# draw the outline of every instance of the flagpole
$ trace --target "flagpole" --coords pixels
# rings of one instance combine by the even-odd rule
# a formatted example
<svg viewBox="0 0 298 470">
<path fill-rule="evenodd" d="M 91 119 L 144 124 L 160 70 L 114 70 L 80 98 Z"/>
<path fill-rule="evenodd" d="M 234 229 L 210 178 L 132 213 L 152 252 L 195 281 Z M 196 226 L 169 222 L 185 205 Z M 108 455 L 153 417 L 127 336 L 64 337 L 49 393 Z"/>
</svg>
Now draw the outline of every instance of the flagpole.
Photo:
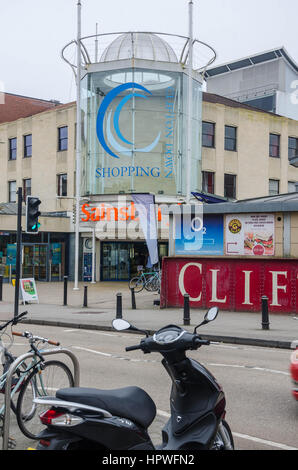
<svg viewBox="0 0 298 470">
<path fill-rule="evenodd" d="M 188 64 L 188 106 L 187 129 L 187 159 L 186 172 L 187 170 L 186 179 L 186 202 L 189 203 L 191 195 L 191 169 L 192 147 L 192 85 L 193 87 L 192 81 L 193 59 L 193 1 L 191 0 L 189 2 L 189 41 Z"/>
<path fill-rule="evenodd" d="M 76 119 L 77 123 L 76 130 L 76 212 L 75 235 L 75 257 L 74 280 L 74 290 L 79 290 L 78 284 L 79 272 L 79 236 L 80 214 L 80 195 L 81 173 L 81 95 L 80 91 L 81 73 L 81 42 L 80 44 L 81 36 L 81 0 L 78 0 L 77 7 L 77 69 L 76 82 L 77 88 Z"/>
</svg>

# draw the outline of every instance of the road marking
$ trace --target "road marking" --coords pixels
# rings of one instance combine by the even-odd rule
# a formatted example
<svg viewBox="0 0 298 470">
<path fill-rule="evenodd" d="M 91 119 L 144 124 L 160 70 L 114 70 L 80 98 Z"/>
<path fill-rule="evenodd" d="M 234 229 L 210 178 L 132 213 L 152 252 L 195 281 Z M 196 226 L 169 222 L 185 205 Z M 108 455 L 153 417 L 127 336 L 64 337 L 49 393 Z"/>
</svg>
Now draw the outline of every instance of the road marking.
<svg viewBox="0 0 298 470">
<path fill-rule="evenodd" d="M 106 353 L 82 347 L 77 346 L 73 346 L 73 349 L 76 349 L 92 353 L 103 356 L 108 357 L 115 359 L 127 361 L 132 362 L 136 362 L 155 363 L 160 363 L 160 361 L 155 360 L 141 359 L 137 359 L 128 357 L 124 357 L 112 354 Z"/>
<path fill-rule="evenodd" d="M 225 367 L 237 368 L 241 368 L 251 370 L 255 370 L 264 372 L 268 372 L 278 374 L 289 376 L 291 374 L 290 373 L 283 371 L 276 370 L 272 369 L 264 368 L 256 366 L 241 365 L 216 363 L 208 363 L 208 366 Z"/>
<path fill-rule="evenodd" d="M 256 442 L 273 447 L 279 448 L 285 450 L 298 450 L 298 448 L 292 447 L 287 445 L 266 440 L 252 436 L 247 435 L 239 433 L 232 431 L 233 436 L 244 439 L 249 440 Z M 162 417 L 169 418 L 170 418 L 170 414 L 162 410 L 157 409 L 157 414 Z"/>
</svg>

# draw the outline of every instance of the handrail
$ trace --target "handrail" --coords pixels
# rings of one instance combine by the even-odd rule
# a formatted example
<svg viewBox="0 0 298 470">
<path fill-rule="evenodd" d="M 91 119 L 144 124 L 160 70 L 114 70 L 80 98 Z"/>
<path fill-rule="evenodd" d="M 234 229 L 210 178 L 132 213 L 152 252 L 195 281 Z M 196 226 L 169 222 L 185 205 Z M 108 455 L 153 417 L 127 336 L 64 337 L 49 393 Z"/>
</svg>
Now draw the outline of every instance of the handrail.
<svg viewBox="0 0 298 470">
<path fill-rule="evenodd" d="M 8 447 L 9 438 L 10 416 L 11 394 L 12 377 L 19 364 L 25 360 L 29 358 L 34 357 L 35 353 L 29 352 L 16 358 L 9 368 L 6 381 L 5 388 L 5 410 L 4 414 L 3 435 L 3 442 L 2 449 L 7 451 Z M 73 363 L 74 371 L 74 385 L 75 387 L 79 386 L 80 375 L 79 364 L 78 360 L 74 353 L 69 350 L 65 348 L 52 348 L 54 349 L 45 350 L 41 351 L 43 356 L 47 355 L 56 354 L 62 353 L 68 355 L 71 359 Z"/>
</svg>

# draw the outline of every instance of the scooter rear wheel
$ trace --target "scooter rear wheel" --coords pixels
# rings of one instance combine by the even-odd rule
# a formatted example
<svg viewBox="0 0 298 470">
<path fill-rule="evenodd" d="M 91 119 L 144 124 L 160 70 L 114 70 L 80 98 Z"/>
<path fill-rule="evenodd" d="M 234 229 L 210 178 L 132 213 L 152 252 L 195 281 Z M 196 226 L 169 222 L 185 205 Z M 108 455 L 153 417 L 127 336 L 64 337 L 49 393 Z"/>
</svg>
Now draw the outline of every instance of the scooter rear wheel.
<svg viewBox="0 0 298 470">
<path fill-rule="evenodd" d="M 232 433 L 230 428 L 228 424 L 225 420 L 222 420 L 221 424 L 222 424 L 221 430 L 220 428 L 217 433 L 213 444 L 210 450 L 234 450 L 234 442 Z M 225 442 L 227 440 L 229 444 L 229 446 L 226 445 Z M 223 437 L 222 432 L 226 433 Z"/>
</svg>

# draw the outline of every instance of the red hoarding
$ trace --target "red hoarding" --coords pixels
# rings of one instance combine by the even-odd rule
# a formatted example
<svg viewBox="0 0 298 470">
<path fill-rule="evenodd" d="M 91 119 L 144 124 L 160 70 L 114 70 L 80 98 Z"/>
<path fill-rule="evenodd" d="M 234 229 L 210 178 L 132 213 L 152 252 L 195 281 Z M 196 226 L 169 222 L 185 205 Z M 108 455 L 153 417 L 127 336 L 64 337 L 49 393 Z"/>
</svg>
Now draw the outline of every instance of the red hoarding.
<svg viewBox="0 0 298 470">
<path fill-rule="evenodd" d="M 268 304 L 271 312 L 284 313 L 298 313 L 297 289 L 298 285 L 298 260 L 278 259 L 230 259 L 166 257 L 163 261 L 161 292 L 161 308 L 172 307 L 182 307 L 185 293 L 190 295 L 190 307 L 195 308 L 206 308 L 216 305 L 222 309 L 234 311 L 261 311 L 261 297 L 265 294 L 268 298 Z"/>
</svg>

